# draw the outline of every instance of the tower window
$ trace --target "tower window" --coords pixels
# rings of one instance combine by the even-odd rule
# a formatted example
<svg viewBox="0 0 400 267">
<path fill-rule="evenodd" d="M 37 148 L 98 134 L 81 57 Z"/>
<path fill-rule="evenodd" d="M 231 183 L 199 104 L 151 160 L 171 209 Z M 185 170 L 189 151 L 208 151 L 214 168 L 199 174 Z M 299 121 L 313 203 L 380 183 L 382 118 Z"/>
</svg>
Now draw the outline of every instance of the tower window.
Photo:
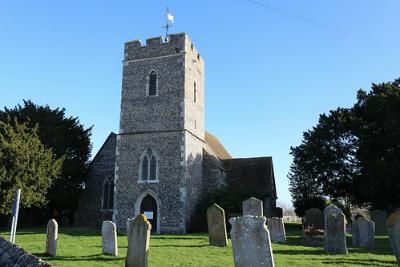
<svg viewBox="0 0 400 267">
<path fill-rule="evenodd" d="M 148 78 L 148 94 L 149 96 L 153 96 L 157 95 L 157 89 L 158 85 L 157 74 L 155 71 L 151 71 Z"/>
<path fill-rule="evenodd" d="M 103 190 L 102 209 L 107 210 L 111 210 L 113 209 L 113 205 L 114 187 L 114 182 L 112 177 L 108 177 L 105 181 L 104 183 Z"/>
<path fill-rule="evenodd" d="M 145 181 L 156 181 L 158 180 L 158 176 L 159 164 L 158 155 L 151 149 L 147 149 L 144 153 L 141 160 L 140 169 L 140 180 Z"/>
<path fill-rule="evenodd" d="M 196 82 L 194 82 L 194 85 L 193 90 L 194 88 L 193 93 L 193 100 L 195 104 L 197 100 L 197 93 Z"/>
</svg>

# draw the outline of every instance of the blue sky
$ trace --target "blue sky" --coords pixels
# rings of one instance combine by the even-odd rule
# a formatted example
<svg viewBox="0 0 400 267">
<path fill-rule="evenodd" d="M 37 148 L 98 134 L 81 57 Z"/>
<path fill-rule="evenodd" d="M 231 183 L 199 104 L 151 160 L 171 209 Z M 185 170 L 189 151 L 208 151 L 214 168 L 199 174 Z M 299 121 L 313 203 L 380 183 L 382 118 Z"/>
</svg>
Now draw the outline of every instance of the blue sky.
<svg viewBox="0 0 400 267">
<path fill-rule="evenodd" d="M 0 107 L 12 107 L 26 99 L 30 99 L 39 104 L 48 104 L 53 107 L 65 107 L 69 115 L 78 116 L 83 124 L 88 127 L 94 124 L 93 141 L 95 154 L 110 131 L 118 132 L 123 50 L 124 41 L 163 35 L 164 11 L 167 4 L 175 17 L 175 23 L 171 32 L 187 32 L 206 61 L 206 128 L 220 139 L 234 157 L 273 156 L 279 200 L 290 203 L 287 173 L 292 160 L 289 154 L 289 148 L 301 142 L 303 132 L 315 125 L 319 114 L 339 106 L 348 107 L 354 103 L 358 88 L 369 89 L 371 82 L 391 81 L 400 76 L 400 27 L 399 18 L 400 2 L 396 0 L 332 0 L 328 1 L 306 0 L 254 0 L 262 5 L 247 0 L 193 1 L 99 1 L 2 0 L 0 6 Z"/>
</svg>

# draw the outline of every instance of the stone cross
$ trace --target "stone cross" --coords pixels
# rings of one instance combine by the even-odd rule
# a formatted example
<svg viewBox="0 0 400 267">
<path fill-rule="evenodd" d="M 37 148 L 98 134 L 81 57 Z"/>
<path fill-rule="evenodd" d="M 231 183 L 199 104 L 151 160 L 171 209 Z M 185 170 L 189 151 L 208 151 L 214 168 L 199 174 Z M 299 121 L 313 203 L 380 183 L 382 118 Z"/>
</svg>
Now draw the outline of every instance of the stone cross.
<svg viewBox="0 0 400 267">
<path fill-rule="evenodd" d="M 52 257 L 56 257 L 57 244 L 58 234 L 58 224 L 55 219 L 50 219 L 47 225 L 47 230 L 46 249 L 46 254 L 52 256 Z"/>
<path fill-rule="evenodd" d="M 219 206 L 216 204 L 211 205 L 207 210 L 207 221 L 208 225 L 209 241 L 211 246 L 218 246 L 223 247 L 227 246 L 227 237 L 225 217 L 225 213 L 223 209 Z"/>
<path fill-rule="evenodd" d="M 286 235 L 285 230 L 284 223 L 282 218 L 278 218 L 274 217 L 275 218 L 271 218 L 267 219 L 267 223 L 270 235 L 271 241 L 276 242 L 286 243 Z"/>
<path fill-rule="evenodd" d="M 396 257 L 397 263 L 399 266 L 400 264 L 400 211 L 395 211 L 397 212 L 392 213 L 387 220 L 386 226 L 390 241 L 391 245 L 392 248 Z"/>
<path fill-rule="evenodd" d="M 148 265 L 149 246 L 150 238 L 151 225 L 144 214 L 140 214 L 134 219 L 128 219 L 128 234 L 127 232 L 128 239 L 128 248 L 126 260 L 125 265 L 127 267 L 147 267 Z"/>
<path fill-rule="evenodd" d="M 361 216 L 359 217 L 354 219 L 353 222 L 352 236 L 353 240 L 353 245 L 356 246 L 362 247 L 371 248 L 375 247 L 375 226 L 374 222 L 367 219 Z"/>
<path fill-rule="evenodd" d="M 231 233 L 234 261 L 235 267 L 256 267 L 261 266 L 270 267 L 274 267 L 274 262 L 269 232 L 265 224 L 267 218 L 247 215 L 241 216 L 243 217 L 231 218 L 229 221 L 232 226 Z"/>
<path fill-rule="evenodd" d="M 252 197 L 242 202 L 243 215 L 249 215 L 263 217 L 263 202 L 256 198 Z"/>
<path fill-rule="evenodd" d="M 314 227 L 320 229 L 324 229 L 324 216 L 323 212 L 316 208 L 312 208 L 305 211 L 304 223 L 304 227 Z"/>
<path fill-rule="evenodd" d="M 325 239 L 324 242 L 325 246 L 324 247 L 325 251 L 331 254 L 347 254 L 346 235 L 346 221 L 345 216 L 342 212 L 340 208 L 332 204 L 331 203 L 324 211 L 325 231 L 324 235 Z"/>
<path fill-rule="evenodd" d="M 375 234 L 378 235 L 387 235 L 386 223 L 388 215 L 385 211 L 381 210 L 375 210 L 371 212 L 371 219 L 375 224 Z"/>
<path fill-rule="evenodd" d="M 116 226 L 113 222 L 109 221 L 103 221 L 102 226 L 102 252 L 104 255 L 108 255 L 117 256 L 118 254 L 117 235 Z"/>
</svg>

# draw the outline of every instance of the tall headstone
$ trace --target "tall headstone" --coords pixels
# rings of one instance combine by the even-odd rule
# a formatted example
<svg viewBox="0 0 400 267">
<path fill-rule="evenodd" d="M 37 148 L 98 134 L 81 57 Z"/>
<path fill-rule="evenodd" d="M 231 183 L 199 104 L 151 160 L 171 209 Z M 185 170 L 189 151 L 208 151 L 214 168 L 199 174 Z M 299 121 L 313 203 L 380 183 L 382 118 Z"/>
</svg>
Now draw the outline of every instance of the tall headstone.
<svg viewBox="0 0 400 267">
<path fill-rule="evenodd" d="M 242 202 L 243 215 L 249 215 L 263 217 L 263 202 L 256 198 L 252 197 Z"/>
<path fill-rule="evenodd" d="M 57 244 L 58 234 L 58 224 L 55 219 L 50 219 L 47 225 L 47 230 L 46 249 L 46 254 L 52 256 L 52 257 L 56 257 Z"/>
<path fill-rule="evenodd" d="M 109 221 L 103 221 L 102 226 L 102 253 L 106 255 L 108 255 L 117 256 L 118 254 L 117 235 L 116 226 L 113 222 Z"/>
<path fill-rule="evenodd" d="M 320 229 L 324 229 L 324 216 L 323 212 L 316 208 L 312 208 L 305 211 L 304 223 L 304 227 L 314 227 Z"/>
<path fill-rule="evenodd" d="M 271 241 L 276 242 L 286 243 L 286 234 L 284 225 L 283 218 L 274 218 L 276 217 L 267 219 L 267 223 L 270 235 L 270 237 Z"/>
<path fill-rule="evenodd" d="M 274 217 L 281 218 L 283 218 L 283 209 L 280 207 L 276 207 L 274 210 Z"/>
<path fill-rule="evenodd" d="M 325 251 L 331 254 L 347 254 L 346 235 L 346 221 L 345 216 L 341 210 L 341 209 L 331 203 L 324 211 L 325 231 L 324 236 L 325 238 L 324 243 L 324 247 Z"/>
<path fill-rule="evenodd" d="M 400 211 L 395 211 L 397 212 L 392 213 L 387 220 L 386 227 L 387 225 L 387 232 L 389 236 L 390 242 L 395 255 L 396 256 L 397 264 L 400 265 Z"/>
<path fill-rule="evenodd" d="M 231 233 L 234 261 L 235 267 L 256 267 L 261 266 L 270 267 L 274 267 L 274 262 L 269 232 L 266 225 L 266 219 L 267 218 L 247 215 L 244 216 L 230 219 L 229 221 L 232 226 Z"/>
<path fill-rule="evenodd" d="M 219 206 L 216 204 L 211 205 L 207 210 L 207 219 L 208 227 L 209 241 L 211 246 L 218 246 L 223 247 L 227 246 L 227 237 L 225 217 L 225 213 L 223 209 Z"/>
<path fill-rule="evenodd" d="M 149 246 L 150 238 L 151 225 L 147 219 L 143 214 L 139 214 L 135 219 L 128 219 L 128 234 L 127 232 L 128 239 L 128 248 L 126 260 L 125 265 L 127 267 L 147 267 L 148 265 Z"/>
<path fill-rule="evenodd" d="M 361 217 L 356 217 L 353 219 L 352 226 L 352 245 L 355 246 L 360 246 L 360 235 L 358 219 Z"/>
<path fill-rule="evenodd" d="M 367 219 L 361 216 L 356 218 L 353 221 L 352 237 L 353 245 L 356 246 L 362 247 L 371 248 L 375 247 L 375 229 L 374 222 Z"/>
<path fill-rule="evenodd" d="M 388 215 L 385 211 L 381 210 L 375 210 L 371 212 L 371 219 L 375 224 L 375 234 L 378 235 L 385 235 L 387 234 L 386 223 Z"/>
</svg>

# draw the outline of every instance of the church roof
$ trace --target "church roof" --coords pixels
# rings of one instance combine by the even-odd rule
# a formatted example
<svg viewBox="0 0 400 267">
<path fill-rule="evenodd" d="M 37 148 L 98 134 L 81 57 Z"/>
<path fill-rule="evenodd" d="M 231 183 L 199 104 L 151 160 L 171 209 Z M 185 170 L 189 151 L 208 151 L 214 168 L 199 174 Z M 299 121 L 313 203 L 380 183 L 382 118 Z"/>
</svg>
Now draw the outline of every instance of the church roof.
<svg viewBox="0 0 400 267">
<path fill-rule="evenodd" d="M 209 153 L 213 154 L 222 160 L 225 159 L 232 159 L 232 157 L 225 148 L 219 140 L 214 136 L 208 132 L 206 130 L 205 135 L 206 149 Z"/>
</svg>

